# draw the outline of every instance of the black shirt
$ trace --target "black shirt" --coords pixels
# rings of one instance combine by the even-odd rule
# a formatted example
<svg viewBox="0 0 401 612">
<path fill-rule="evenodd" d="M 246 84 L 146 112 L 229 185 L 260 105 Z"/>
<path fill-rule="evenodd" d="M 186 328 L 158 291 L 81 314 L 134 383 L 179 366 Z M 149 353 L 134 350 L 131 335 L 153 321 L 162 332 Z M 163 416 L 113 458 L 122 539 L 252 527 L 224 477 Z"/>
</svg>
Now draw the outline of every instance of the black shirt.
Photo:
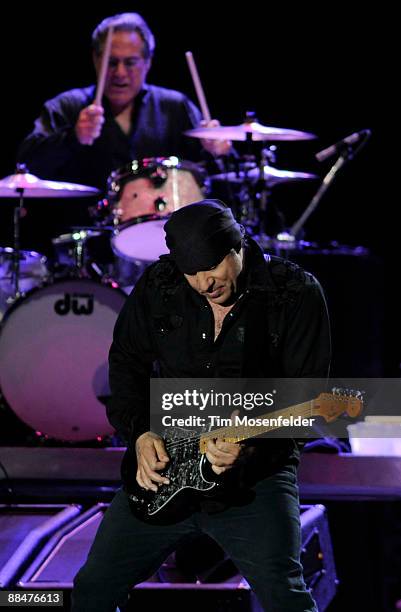
<svg viewBox="0 0 401 612">
<path fill-rule="evenodd" d="M 165 256 L 147 269 L 126 302 L 116 323 L 113 342 L 109 355 L 111 396 L 107 409 L 108 419 L 126 440 L 132 453 L 136 438 L 149 429 L 149 379 L 155 361 L 160 376 L 179 378 L 203 378 L 237 376 L 244 378 L 291 377 L 323 378 L 327 376 L 330 358 L 330 340 L 328 319 L 325 301 L 319 284 L 314 277 L 295 264 L 276 257 L 265 257 L 255 242 L 248 238 L 246 250 L 242 295 L 225 319 L 220 333 L 215 343 L 213 313 L 206 299 L 192 289 L 169 256 Z M 274 445 L 274 455 L 287 458 L 298 454 L 291 440 L 268 440 Z"/>
<path fill-rule="evenodd" d="M 101 134 L 91 146 L 80 144 L 76 137 L 74 128 L 81 110 L 94 102 L 95 94 L 95 86 L 66 91 L 45 103 L 40 115 L 36 120 L 33 132 L 23 141 L 18 152 L 18 161 L 26 163 L 29 171 L 45 179 L 62 180 L 85 184 L 105 189 L 107 178 L 112 171 L 126 165 L 134 159 L 141 159 L 146 157 L 175 156 L 192 161 L 199 161 L 202 157 L 202 150 L 198 140 L 183 135 L 184 131 L 199 125 L 201 114 L 195 105 L 182 93 L 152 85 L 144 85 L 143 89 L 135 99 L 131 133 L 127 136 L 113 117 L 106 97 L 102 101 L 105 111 L 105 121 Z"/>
</svg>

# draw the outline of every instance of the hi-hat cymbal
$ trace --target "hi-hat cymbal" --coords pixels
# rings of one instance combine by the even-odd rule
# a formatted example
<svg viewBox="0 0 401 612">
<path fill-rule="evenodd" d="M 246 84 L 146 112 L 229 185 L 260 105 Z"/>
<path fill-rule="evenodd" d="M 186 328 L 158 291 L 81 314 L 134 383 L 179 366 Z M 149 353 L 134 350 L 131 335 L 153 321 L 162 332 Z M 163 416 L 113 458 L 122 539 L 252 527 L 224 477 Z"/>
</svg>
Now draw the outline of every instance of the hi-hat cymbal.
<svg viewBox="0 0 401 612">
<path fill-rule="evenodd" d="M 314 134 L 307 132 L 283 128 L 271 127 L 265 126 L 255 121 L 232 126 L 200 127 L 185 131 L 184 134 L 192 137 L 204 139 L 219 140 L 246 141 L 249 138 L 254 141 L 285 141 L 308 140 L 316 138 Z"/>
<path fill-rule="evenodd" d="M 10 175 L 0 180 L 0 198 L 19 198 L 22 192 L 23 198 L 71 198 L 76 197 L 94 196 L 100 193 L 98 189 L 88 186 L 79 184 L 64 182 L 52 181 L 40 179 L 34 175 L 27 172 L 20 172 L 13 175 Z"/>
<path fill-rule="evenodd" d="M 317 175 L 309 173 L 283 170 L 266 165 L 263 168 L 262 176 L 259 168 L 257 167 L 245 171 L 241 170 L 237 172 L 230 172 L 214 175 L 210 177 L 211 180 L 224 181 L 232 183 L 243 183 L 246 179 L 254 182 L 259 179 L 262 179 L 267 186 L 271 187 L 280 183 L 304 180 L 311 180 L 319 178 Z"/>
</svg>

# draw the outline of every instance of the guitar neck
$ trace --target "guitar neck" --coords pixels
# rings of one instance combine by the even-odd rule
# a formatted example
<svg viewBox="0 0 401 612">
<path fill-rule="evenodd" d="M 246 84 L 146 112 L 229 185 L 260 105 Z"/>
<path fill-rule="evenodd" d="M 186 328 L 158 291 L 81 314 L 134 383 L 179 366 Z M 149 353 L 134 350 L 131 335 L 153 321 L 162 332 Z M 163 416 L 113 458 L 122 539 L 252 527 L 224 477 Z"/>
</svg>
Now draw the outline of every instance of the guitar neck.
<svg viewBox="0 0 401 612">
<path fill-rule="evenodd" d="M 314 399 L 306 402 L 286 408 L 263 414 L 257 417 L 258 421 L 265 419 L 269 419 L 269 425 L 240 425 L 223 427 L 201 435 L 200 442 L 200 452 L 205 454 L 208 440 L 218 438 L 226 442 L 236 443 L 279 429 L 283 427 L 282 421 L 291 417 L 303 416 L 304 417 L 311 417 L 313 413 Z M 271 422 L 276 419 L 276 424 Z"/>
</svg>

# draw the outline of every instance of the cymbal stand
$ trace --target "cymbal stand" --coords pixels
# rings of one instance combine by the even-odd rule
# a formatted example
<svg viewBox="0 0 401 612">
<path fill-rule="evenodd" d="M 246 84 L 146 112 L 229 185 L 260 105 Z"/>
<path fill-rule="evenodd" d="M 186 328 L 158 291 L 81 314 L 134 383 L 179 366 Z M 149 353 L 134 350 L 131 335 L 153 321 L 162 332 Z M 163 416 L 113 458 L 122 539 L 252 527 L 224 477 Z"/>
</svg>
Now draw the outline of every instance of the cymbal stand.
<svg viewBox="0 0 401 612">
<path fill-rule="evenodd" d="M 242 176 L 240 192 L 236 195 L 238 203 L 238 213 L 237 220 L 245 226 L 250 233 L 254 233 L 259 224 L 258 216 L 253 195 L 253 181 L 249 174 L 250 169 L 255 167 L 255 155 L 247 155 L 243 157 L 245 161 L 238 166 L 238 176 Z M 230 182 L 227 180 L 227 186 L 230 187 Z"/>
<path fill-rule="evenodd" d="M 80 231 L 76 231 L 71 235 L 74 241 L 73 252 L 73 259 L 74 265 L 72 275 L 78 278 L 82 278 L 86 277 L 86 271 L 84 267 L 84 255 L 85 245 L 87 234 L 85 231 L 81 230 Z"/>
<path fill-rule="evenodd" d="M 19 195 L 18 204 L 14 207 L 13 220 L 13 241 L 12 272 L 12 281 L 14 289 L 14 294 L 7 299 L 7 303 L 11 304 L 24 295 L 20 290 L 19 282 L 20 276 L 20 220 L 22 216 L 24 197 L 24 189 L 16 188 Z"/>
<path fill-rule="evenodd" d="M 268 148 L 270 149 L 263 148 L 261 152 L 259 164 L 259 177 L 254 187 L 255 193 L 254 198 L 257 203 L 257 212 L 258 220 L 256 236 L 257 241 L 263 249 L 268 248 L 271 242 L 271 238 L 266 232 L 266 224 L 270 201 L 271 191 L 267 184 L 265 174 L 265 167 L 268 162 L 274 163 L 275 159 L 275 147 Z M 275 208 L 275 213 L 278 218 L 281 226 L 282 221 L 278 212 Z"/>
</svg>

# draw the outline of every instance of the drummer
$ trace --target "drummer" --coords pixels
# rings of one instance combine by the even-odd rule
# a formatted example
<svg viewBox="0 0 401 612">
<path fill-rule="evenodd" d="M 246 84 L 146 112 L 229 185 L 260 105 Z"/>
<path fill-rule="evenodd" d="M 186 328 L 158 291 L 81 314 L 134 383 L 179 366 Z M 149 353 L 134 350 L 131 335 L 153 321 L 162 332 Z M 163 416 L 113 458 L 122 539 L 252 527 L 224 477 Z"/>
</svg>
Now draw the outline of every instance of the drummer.
<svg viewBox="0 0 401 612">
<path fill-rule="evenodd" d="M 123 166 L 135 159 L 172 155 L 194 161 L 228 154 L 232 144 L 228 141 L 196 140 L 183 135 L 184 131 L 202 124 L 212 127 L 219 124 L 216 120 L 202 123 L 200 111 L 183 93 L 145 83 L 150 69 L 155 47 L 155 38 L 144 20 L 138 13 L 123 13 L 104 19 L 95 29 L 92 36 L 92 49 L 94 65 L 98 79 L 109 28 L 113 28 L 110 54 L 106 73 L 103 97 L 99 104 L 95 104 L 96 85 L 66 91 L 47 101 L 35 123 L 34 129 L 21 144 L 18 154 L 18 160 L 25 163 L 31 172 L 43 178 L 81 183 L 105 189 L 107 178 L 112 170 Z"/>
</svg>

